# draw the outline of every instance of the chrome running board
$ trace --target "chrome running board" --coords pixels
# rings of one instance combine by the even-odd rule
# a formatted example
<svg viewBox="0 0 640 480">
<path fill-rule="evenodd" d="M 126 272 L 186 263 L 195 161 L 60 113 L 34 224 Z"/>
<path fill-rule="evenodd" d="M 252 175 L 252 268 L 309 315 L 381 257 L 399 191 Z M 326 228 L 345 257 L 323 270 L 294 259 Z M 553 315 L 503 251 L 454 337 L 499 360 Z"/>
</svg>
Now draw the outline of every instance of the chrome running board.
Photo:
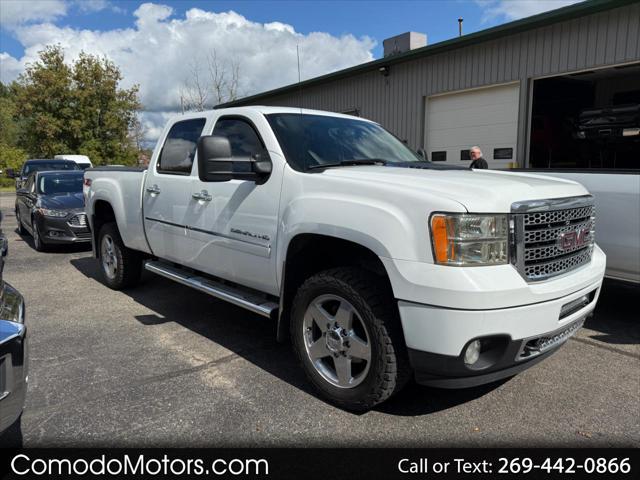
<svg viewBox="0 0 640 480">
<path fill-rule="evenodd" d="M 237 287 L 233 287 L 206 277 L 200 274 L 156 260 L 149 260 L 144 265 L 145 269 L 151 272 L 172 280 L 212 296 L 266 317 L 273 318 L 272 315 L 278 310 L 278 304 L 265 298 L 260 295 L 249 290 L 245 290 Z"/>
</svg>

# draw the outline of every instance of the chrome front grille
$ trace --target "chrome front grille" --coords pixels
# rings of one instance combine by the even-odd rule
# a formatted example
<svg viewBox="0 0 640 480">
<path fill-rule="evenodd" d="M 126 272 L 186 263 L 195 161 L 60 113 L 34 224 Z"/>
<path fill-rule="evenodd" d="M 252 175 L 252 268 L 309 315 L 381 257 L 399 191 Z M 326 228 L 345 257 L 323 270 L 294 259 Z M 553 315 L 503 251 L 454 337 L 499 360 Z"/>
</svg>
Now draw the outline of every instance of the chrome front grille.
<svg viewBox="0 0 640 480">
<path fill-rule="evenodd" d="M 525 226 L 560 223 L 568 221 L 574 221 L 577 219 L 583 219 L 590 216 L 592 209 L 592 205 L 580 208 L 576 208 L 565 210 L 560 210 L 541 212 L 530 213 L 524 214 L 524 222 Z"/>
<path fill-rule="evenodd" d="M 567 272 L 590 262 L 593 250 L 595 220 L 592 196 L 566 198 L 517 203 L 512 206 L 513 218 L 512 227 L 514 239 L 515 253 L 511 260 L 525 279 L 530 282 L 544 280 Z"/>
<path fill-rule="evenodd" d="M 80 213 L 73 216 L 68 220 L 68 224 L 75 227 L 86 227 L 87 223 L 86 214 L 82 213 Z"/>
</svg>

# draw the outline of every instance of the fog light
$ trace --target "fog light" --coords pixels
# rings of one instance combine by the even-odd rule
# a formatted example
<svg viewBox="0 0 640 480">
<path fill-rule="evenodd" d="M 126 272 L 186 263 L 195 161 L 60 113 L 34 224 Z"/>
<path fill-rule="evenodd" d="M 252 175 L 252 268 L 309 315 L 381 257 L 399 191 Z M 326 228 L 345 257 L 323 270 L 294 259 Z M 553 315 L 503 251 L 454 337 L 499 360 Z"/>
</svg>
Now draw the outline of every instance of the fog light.
<svg viewBox="0 0 640 480">
<path fill-rule="evenodd" d="M 465 351 L 464 357 L 464 361 L 466 365 L 471 365 L 475 364 L 478 360 L 480 356 L 481 343 L 480 340 L 475 340 L 469 344 Z"/>
</svg>

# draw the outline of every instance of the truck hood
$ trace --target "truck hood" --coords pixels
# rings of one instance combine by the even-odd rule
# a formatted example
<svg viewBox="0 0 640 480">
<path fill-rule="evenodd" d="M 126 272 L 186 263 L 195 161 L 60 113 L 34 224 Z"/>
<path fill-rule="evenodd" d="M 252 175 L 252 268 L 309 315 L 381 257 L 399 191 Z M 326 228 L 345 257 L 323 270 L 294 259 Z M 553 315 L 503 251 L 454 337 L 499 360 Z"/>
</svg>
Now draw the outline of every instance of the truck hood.
<svg viewBox="0 0 640 480">
<path fill-rule="evenodd" d="M 396 186 L 404 191 L 414 190 L 418 196 L 421 191 L 461 203 L 469 212 L 510 212 L 513 202 L 586 195 L 590 192 L 577 182 L 558 178 L 525 173 L 490 170 L 445 170 L 421 169 L 386 166 L 354 166 L 348 167 L 330 168 L 319 174 L 358 183 L 363 182 Z"/>
</svg>

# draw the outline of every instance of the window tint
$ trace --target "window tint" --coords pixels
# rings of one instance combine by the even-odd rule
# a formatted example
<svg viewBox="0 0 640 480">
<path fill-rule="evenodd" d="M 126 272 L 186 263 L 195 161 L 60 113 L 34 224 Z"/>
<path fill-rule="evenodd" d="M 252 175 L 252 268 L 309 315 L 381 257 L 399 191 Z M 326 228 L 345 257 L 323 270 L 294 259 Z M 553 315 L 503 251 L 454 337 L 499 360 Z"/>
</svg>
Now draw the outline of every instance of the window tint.
<svg viewBox="0 0 640 480">
<path fill-rule="evenodd" d="M 27 180 L 25 183 L 24 187 L 27 191 L 32 192 L 34 191 L 34 180 L 35 176 L 33 175 L 31 175 Z"/>
<path fill-rule="evenodd" d="M 247 122 L 243 120 L 234 118 L 222 118 L 216 122 L 213 132 L 213 136 L 222 136 L 228 138 L 230 142 L 233 157 L 249 157 L 259 153 L 264 149 L 262 142 L 251 125 Z"/>
<path fill-rule="evenodd" d="M 423 161 L 425 160 L 413 152 L 399 140 L 380 126 L 376 124 L 355 118 L 337 117 L 322 115 L 294 114 L 282 113 L 284 114 L 268 114 L 267 118 L 282 148 L 288 162 L 295 168 L 303 171 L 310 167 L 353 160 L 380 160 L 390 163 L 401 163 Z"/>
<path fill-rule="evenodd" d="M 45 195 L 50 195 L 68 193 L 81 193 L 83 188 L 83 176 L 75 174 L 43 174 L 39 177 L 38 186 L 38 192 Z"/>
<path fill-rule="evenodd" d="M 24 167 L 23 175 L 27 175 L 34 172 L 38 171 L 59 170 L 80 170 L 79 166 L 73 161 L 54 161 L 50 162 L 40 162 L 26 163 Z"/>
<path fill-rule="evenodd" d="M 204 118 L 198 118 L 175 123 L 171 128 L 168 134 L 158 160 L 157 171 L 164 173 L 188 175 L 191 171 L 195 154 L 198 139 L 200 137 L 206 121 Z"/>
</svg>

